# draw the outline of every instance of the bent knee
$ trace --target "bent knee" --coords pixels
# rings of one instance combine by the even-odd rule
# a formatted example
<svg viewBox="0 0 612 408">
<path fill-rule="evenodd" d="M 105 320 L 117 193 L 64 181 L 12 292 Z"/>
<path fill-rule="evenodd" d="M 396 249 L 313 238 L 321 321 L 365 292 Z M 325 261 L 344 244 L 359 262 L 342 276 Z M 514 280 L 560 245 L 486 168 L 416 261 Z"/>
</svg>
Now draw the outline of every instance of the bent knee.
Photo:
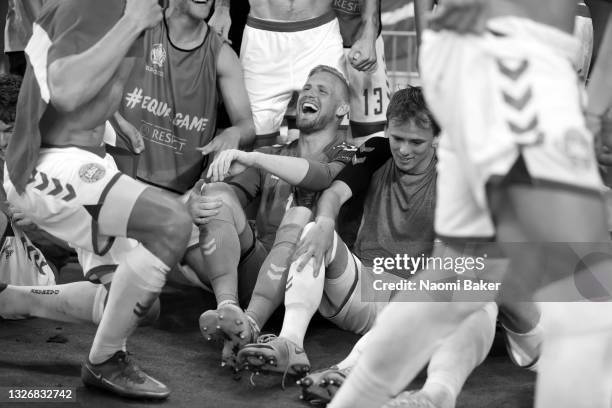
<svg viewBox="0 0 612 408">
<path fill-rule="evenodd" d="M 236 195 L 230 186 L 224 183 L 213 183 L 208 185 L 207 186 L 204 195 L 209 198 L 216 198 L 221 200 L 222 204 L 218 210 L 218 214 L 210 217 L 212 219 L 229 222 L 234 224 L 238 231 L 242 231 L 246 225 L 247 222 L 245 213 Z"/>
</svg>

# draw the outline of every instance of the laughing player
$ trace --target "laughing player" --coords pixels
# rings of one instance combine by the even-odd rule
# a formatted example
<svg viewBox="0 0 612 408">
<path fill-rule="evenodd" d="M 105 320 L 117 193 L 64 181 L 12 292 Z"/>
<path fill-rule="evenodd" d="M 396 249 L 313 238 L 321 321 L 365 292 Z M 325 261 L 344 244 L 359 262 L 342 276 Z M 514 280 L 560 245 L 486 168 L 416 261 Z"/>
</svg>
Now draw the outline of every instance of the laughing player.
<svg viewBox="0 0 612 408">
<path fill-rule="evenodd" d="M 9 143 L 4 184 L 9 202 L 25 214 L 42 229 L 75 247 L 83 253 L 103 257 L 114 250 L 120 262 L 113 277 L 113 286 L 90 352 L 82 368 L 82 382 L 128 397 L 162 399 L 170 395 L 167 387 L 142 371 L 126 353 L 126 341 L 140 319 L 155 302 L 166 280 L 166 275 L 182 256 L 189 237 L 191 218 L 181 203 L 120 173 L 102 147 L 105 122 L 117 110 L 123 93 L 123 87 L 134 63 L 132 58 L 141 46 L 140 36 L 146 29 L 156 26 L 163 16 L 156 0 L 99 1 L 89 0 L 48 1 L 33 29 L 33 35 L 26 49 L 29 64 L 20 94 L 14 136 Z M 134 246 L 122 244 L 128 236 L 139 242 Z"/>
<path fill-rule="evenodd" d="M 294 257 L 299 259 L 290 266 L 285 293 L 285 316 L 279 336 L 262 335 L 257 343 L 247 345 L 237 354 L 240 366 L 253 371 L 268 371 L 301 376 L 311 368 L 303 342 L 311 318 L 317 310 L 325 317 L 343 329 L 363 335 L 370 330 L 377 316 L 393 296 L 392 290 L 376 293 L 371 289 L 374 280 L 382 277 L 371 272 L 376 257 L 392 257 L 397 253 L 419 256 L 430 254 L 433 246 L 433 219 L 436 179 L 436 158 L 434 146 L 439 129 L 425 105 L 420 88 L 399 90 L 392 98 L 387 114 L 386 137 L 372 138 L 363 145 L 352 161 L 323 193 L 317 204 L 316 222 L 306 225 Z M 438 356 L 432 360 L 429 391 L 434 399 L 454 401 L 467 375 L 484 359 L 492 341 L 495 324 L 496 309 L 482 312 L 458 331 L 456 336 L 441 347 Z M 366 193 L 362 222 L 352 254 L 334 229 L 341 206 L 351 198 Z M 335 369 L 320 376 L 312 376 L 300 383 L 305 389 L 304 395 L 310 400 L 330 400 L 323 397 L 335 387 L 318 387 L 312 380 L 335 376 L 338 384 L 355 362 L 360 348 L 359 342 L 354 352 Z M 397 282 L 400 277 L 386 273 L 382 278 L 385 282 Z M 303 265 L 315 255 L 315 262 Z M 367 334 L 360 342 L 366 342 Z"/>
<path fill-rule="evenodd" d="M 286 146 L 277 145 L 249 153 L 233 150 L 222 152 L 208 170 L 213 181 L 221 180 L 229 174 L 235 174 L 224 183 L 207 184 L 204 188 L 204 197 L 219 199 L 222 203 L 216 214 L 201 217 L 195 214 L 195 218 L 200 221 L 202 249 L 206 273 L 218 302 L 217 309 L 205 312 L 200 318 L 201 333 L 209 340 L 216 337 L 226 339 L 222 358 L 224 362 L 233 362 L 234 355 L 239 347 L 256 339 L 260 328 L 281 303 L 288 261 L 303 226 L 310 220 L 313 197 L 307 190 L 319 191 L 327 187 L 352 156 L 355 149 L 344 143 L 337 133 L 339 122 L 348 111 L 348 88 L 342 74 L 332 67 L 318 66 L 312 70 L 300 94 L 297 123 L 302 133 L 299 139 Z M 261 199 L 256 220 L 257 234 L 246 221 L 243 207 L 257 198 Z M 246 314 L 238 305 L 249 303 Z M 287 204 L 291 195 L 294 204 Z"/>
</svg>

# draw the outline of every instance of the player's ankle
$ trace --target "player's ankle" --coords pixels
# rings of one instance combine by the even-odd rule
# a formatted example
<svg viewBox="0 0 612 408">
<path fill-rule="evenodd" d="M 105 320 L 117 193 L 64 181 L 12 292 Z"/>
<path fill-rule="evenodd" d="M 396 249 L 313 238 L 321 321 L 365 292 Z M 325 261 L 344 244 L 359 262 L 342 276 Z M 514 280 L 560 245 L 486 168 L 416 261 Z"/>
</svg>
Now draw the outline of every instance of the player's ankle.
<svg viewBox="0 0 612 408">
<path fill-rule="evenodd" d="M 455 408 L 456 398 L 448 387 L 442 384 L 436 383 L 431 384 L 426 384 L 421 391 L 423 393 L 429 398 L 436 408 Z"/>
<path fill-rule="evenodd" d="M 218 296 L 217 297 L 217 309 L 218 309 L 225 306 L 232 305 L 238 307 L 240 307 L 238 301 L 236 297 L 232 295 L 220 295 Z"/>
<path fill-rule="evenodd" d="M 301 338 L 297 335 L 292 333 L 282 333 L 277 337 L 282 338 L 288 340 L 293 343 L 299 347 L 303 349 L 303 338 Z"/>
</svg>

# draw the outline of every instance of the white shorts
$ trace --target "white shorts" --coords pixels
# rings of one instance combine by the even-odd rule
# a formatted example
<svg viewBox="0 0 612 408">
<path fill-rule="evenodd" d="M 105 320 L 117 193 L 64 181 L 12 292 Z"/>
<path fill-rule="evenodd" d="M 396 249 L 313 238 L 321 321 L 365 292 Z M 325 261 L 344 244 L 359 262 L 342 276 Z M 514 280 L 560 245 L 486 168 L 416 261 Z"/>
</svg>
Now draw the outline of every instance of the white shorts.
<svg viewBox="0 0 612 408">
<path fill-rule="evenodd" d="M 350 90 L 350 112 L 349 116 L 352 138 L 360 145 L 370 137 L 383 136 L 386 122 L 386 113 L 389 103 L 391 93 L 386 68 L 384 42 L 381 34 L 376 41 L 377 67 L 375 73 L 367 73 L 353 68 L 348 59 L 349 48 L 345 48 L 345 69 L 347 73 Z"/>
<path fill-rule="evenodd" d="M 245 84 L 250 100 L 256 133 L 259 137 L 278 133 L 286 109 L 293 91 L 302 89 L 311 69 L 318 65 L 329 65 L 343 72 L 343 46 L 338 23 L 334 13 L 330 12 L 314 19 L 295 22 L 281 22 L 261 20 L 249 16 L 243 35 L 240 57 L 243 68 Z M 258 140 L 256 144 L 261 147 L 262 143 Z M 273 138 L 270 144 L 276 143 Z"/>
<path fill-rule="evenodd" d="M 76 249 L 85 272 L 89 272 L 98 266 L 116 264 L 125 252 L 137 245 L 136 241 L 121 237 L 126 237 L 128 221 L 136 201 L 147 186 L 120 173 L 110 155 L 102 157 L 95 153 L 77 147 L 42 148 L 34 173 L 23 194 L 18 194 L 9 178 L 5 178 L 4 184 L 8 201 L 26 214 L 42 229 L 67 243 Z"/>
<path fill-rule="evenodd" d="M 434 32 L 427 31 L 424 35 L 420 62 L 424 91 L 429 105 L 443 130 L 438 152 L 438 196 L 435 221 L 436 232 L 443 237 L 491 237 L 495 233 L 488 209 L 485 187 L 488 182 L 516 182 L 517 174 L 525 182 L 535 185 L 557 185 L 570 189 L 601 193 L 603 186 L 594 155 L 592 136 L 586 128 L 582 110 L 582 89 L 571 61 L 577 55 L 578 41 L 569 34 L 525 19 L 503 18 L 490 20 L 487 32 L 481 36 L 461 35 L 448 31 Z"/>
<path fill-rule="evenodd" d="M 387 282 L 400 281 L 398 277 L 385 273 L 383 277 L 373 275 L 372 268 L 363 265 L 357 256 L 351 253 L 343 243 L 338 249 L 346 251 L 348 260 L 345 271 L 338 278 L 332 279 L 325 278 L 323 298 L 319 307 L 321 315 L 343 329 L 362 335 L 371 329 L 378 315 L 389 302 L 393 294 L 393 291 L 374 291 L 373 286 L 374 279 L 381 279 Z M 336 239 L 341 243 L 341 238 L 336 234 Z"/>
</svg>

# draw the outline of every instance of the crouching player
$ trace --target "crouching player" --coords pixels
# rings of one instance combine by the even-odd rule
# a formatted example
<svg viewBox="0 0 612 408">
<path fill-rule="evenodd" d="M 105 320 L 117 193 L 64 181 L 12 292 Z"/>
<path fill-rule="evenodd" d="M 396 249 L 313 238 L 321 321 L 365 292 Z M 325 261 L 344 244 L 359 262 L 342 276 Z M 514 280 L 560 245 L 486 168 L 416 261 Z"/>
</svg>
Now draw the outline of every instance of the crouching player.
<svg viewBox="0 0 612 408">
<path fill-rule="evenodd" d="M 184 254 L 192 222 L 182 203 L 117 172 L 111 157 L 106 155 L 102 146 L 105 122 L 116 111 L 137 52 L 142 51 L 140 37 L 143 31 L 158 24 L 163 15 L 156 0 L 116 0 L 101 2 L 90 0 L 50 1 L 34 26 L 32 38 L 26 49 L 29 63 L 19 97 L 14 137 L 9 141 L 4 184 L 8 201 L 42 229 L 87 254 L 103 257 L 111 251 L 118 251 L 113 256 L 118 262 L 106 305 L 88 357 L 82 367 L 81 377 L 84 383 L 128 397 L 163 399 L 170 395 L 167 387 L 140 369 L 126 353 L 127 339 L 141 318 L 154 304 L 165 282 L 167 273 Z M 134 247 L 125 237 L 138 240 Z"/>
<path fill-rule="evenodd" d="M 223 363 L 234 363 L 235 353 L 243 345 L 256 340 L 261 327 L 282 301 L 288 262 L 303 226 L 311 219 L 312 192 L 325 189 L 350 160 L 356 149 L 344 143 L 337 133 L 340 121 L 348 112 L 348 87 L 342 74 L 332 67 L 318 66 L 311 71 L 300 93 L 298 103 L 297 125 L 301 132 L 299 139 L 287 145 L 267 147 L 251 153 L 232 150 L 221 152 L 209 168 L 208 175 L 214 183 L 202 185 L 202 195 L 192 194 L 190 206 L 194 220 L 200 224 L 202 253 L 206 272 L 218 303 L 216 310 L 205 311 L 200 318 L 200 327 L 205 339 L 225 339 L 225 345 L 222 354 Z M 256 199 L 260 200 L 256 221 L 256 234 L 248 223 L 243 208 Z M 211 199 L 218 199 L 223 204 L 213 212 L 208 207 Z M 215 181 L 223 180 L 228 174 L 233 176 L 223 183 Z M 246 314 L 240 306 L 249 304 Z M 288 204 L 289 197 L 293 197 L 293 204 Z"/>
</svg>

